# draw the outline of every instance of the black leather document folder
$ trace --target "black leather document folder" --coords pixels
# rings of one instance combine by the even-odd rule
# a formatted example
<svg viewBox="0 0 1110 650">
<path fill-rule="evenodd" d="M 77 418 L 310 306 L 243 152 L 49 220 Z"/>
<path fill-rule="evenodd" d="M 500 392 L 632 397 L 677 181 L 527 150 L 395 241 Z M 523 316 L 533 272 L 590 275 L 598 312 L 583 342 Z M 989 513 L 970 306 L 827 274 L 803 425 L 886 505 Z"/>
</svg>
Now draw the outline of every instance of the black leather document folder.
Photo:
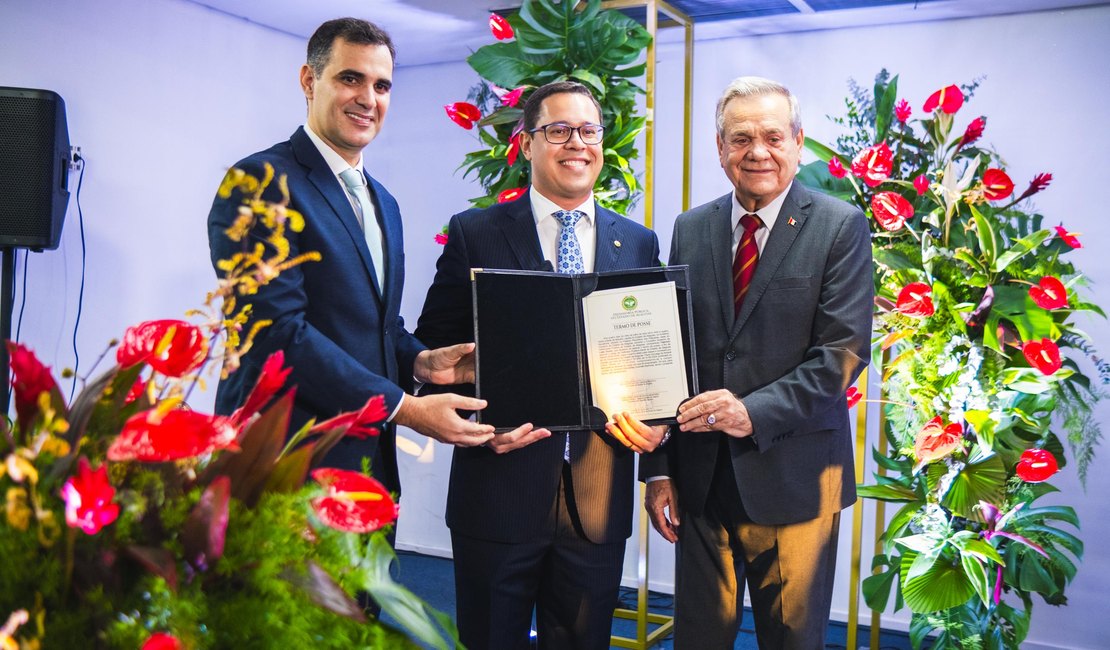
<svg viewBox="0 0 1110 650">
<path fill-rule="evenodd" d="M 594 404 L 582 299 L 596 291 L 628 288 L 627 302 L 631 308 L 636 287 L 674 281 L 682 357 L 685 362 L 686 397 L 698 393 L 691 305 L 686 265 L 600 273 L 572 274 L 532 271 L 473 269 L 472 276 L 476 354 L 476 395 L 488 401 L 488 407 L 477 414 L 480 422 L 492 424 L 500 431 L 507 431 L 526 422 L 555 431 L 601 429 L 610 417 Z M 649 424 L 674 423 L 674 417 L 642 419 Z M 676 412 L 680 399 L 672 405 Z"/>
</svg>

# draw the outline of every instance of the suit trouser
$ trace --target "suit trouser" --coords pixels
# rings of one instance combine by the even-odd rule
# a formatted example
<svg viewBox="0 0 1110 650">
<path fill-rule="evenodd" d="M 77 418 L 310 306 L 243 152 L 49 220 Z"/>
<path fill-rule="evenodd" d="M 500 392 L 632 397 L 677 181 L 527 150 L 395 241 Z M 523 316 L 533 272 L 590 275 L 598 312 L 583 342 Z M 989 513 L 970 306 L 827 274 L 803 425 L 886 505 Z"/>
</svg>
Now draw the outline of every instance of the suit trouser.
<svg viewBox="0 0 1110 650">
<path fill-rule="evenodd" d="M 739 497 L 726 445 L 722 445 L 705 511 L 700 514 L 682 513 L 677 552 L 675 650 L 707 650 L 733 648 L 743 612 L 743 588 L 747 582 L 759 646 L 763 650 L 793 649 L 806 650 L 824 648 L 833 588 L 840 512 L 794 524 L 776 526 L 756 524 L 747 516 Z"/>
<path fill-rule="evenodd" d="M 536 615 L 539 648 L 555 650 L 600 650 L 609 648 L 613 610 L 617 607 L 625 546 L 625 540 L 598 545 L 584 538 L 570 487 L 569 465 L 564 464 L 559 490 L 547 524 L 540 534 L 526 542 L 508 543 L 479 539 L 452 532 L 456 590 L 456 611 L 460 640 L 471 650 L 514 650 L 530 648 L 529 635 L 534 607 Z"/>
</svg>

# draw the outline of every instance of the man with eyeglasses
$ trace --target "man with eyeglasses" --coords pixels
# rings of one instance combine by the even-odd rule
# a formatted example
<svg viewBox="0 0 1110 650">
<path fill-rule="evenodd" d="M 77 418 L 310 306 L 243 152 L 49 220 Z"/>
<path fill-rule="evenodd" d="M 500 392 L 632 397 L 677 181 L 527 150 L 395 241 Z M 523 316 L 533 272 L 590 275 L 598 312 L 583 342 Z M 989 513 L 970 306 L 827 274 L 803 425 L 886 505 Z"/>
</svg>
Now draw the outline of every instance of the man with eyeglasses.
<svg viewBox="0 0 1110 650">
<path fill-rule="evenodd" d="M 469 648 L 528 649 L 530 624 L 535 608 L 539 648 L 608 649 L 612 615 L 617 602 L 626 540 L 632 531 L 633 452 L 603 432 L 582 431 L 556 434 L 527 422 L 512 432 L 497 435 L 484 446 L 454 451 L 447 506 L 447 524 L 451 528 L 456 584 L 457 617 L 461 641 Z M 530 163 L 530 192 L 515 201 L 456 214 L 449 222 L 448 237 L 415 334 L 428 346 L 473 342 L 470 268 L 540 270 L 576 273 L 659 266 L 657 238 L 653 232 L 596 204 L 592 193 L 602 167 L 604 130 L 599 104 L 584 85 L 562 80 L 534 89 L 524 106 L 521 152 Z M 646 436 L 637 440 L 639 451 L 655 449 L 663 431 L 646 430 Z M 520 313 L 522 321 L 543 321 L 544 313 Z"/>
</svg>

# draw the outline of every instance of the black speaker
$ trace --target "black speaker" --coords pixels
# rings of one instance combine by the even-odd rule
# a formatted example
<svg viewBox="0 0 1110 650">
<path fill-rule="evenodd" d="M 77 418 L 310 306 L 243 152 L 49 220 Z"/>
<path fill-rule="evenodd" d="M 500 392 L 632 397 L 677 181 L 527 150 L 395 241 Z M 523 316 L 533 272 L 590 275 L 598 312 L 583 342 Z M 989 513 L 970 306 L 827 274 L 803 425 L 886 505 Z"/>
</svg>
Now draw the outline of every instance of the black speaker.
<svg viewBox="0 0 1110 650">
<path fill-rule="evenodd" d="M 0 87 L 0 248 L 54 249 L 58 247 L 69 197 L 68 184 L 70 149 L 64 101 L 56 92 L 46 90 Z"/>
</svg>

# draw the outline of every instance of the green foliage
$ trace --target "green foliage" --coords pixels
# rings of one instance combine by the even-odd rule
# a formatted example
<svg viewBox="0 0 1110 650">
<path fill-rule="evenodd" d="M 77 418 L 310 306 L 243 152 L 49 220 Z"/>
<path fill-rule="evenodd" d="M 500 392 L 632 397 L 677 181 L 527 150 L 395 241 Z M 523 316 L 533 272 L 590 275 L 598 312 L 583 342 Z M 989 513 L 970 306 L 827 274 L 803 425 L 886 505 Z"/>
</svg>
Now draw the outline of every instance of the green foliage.
<svg viewBox="0 0 1110 650">
<path fill-rule="evenodd" d="M 1017 648 L 1028 633 L 1034 593 L 1051 605 L 1066 603 L 1065 588 L 1074 577 L 1083 552 L 1076 515 L 1070 507 L 1037 507 L 1035 501 L 1056 488 L 1024 481 L 1018 468 L 1024 451 L 1049 450 L 1061 468 L 1067 464 L 1063 439 L 1067 439 L 1083 478 L 1102 434 L 1091 415 L 1110 373 L 1074 320 L 1079 312 L 1104 313 L 1083 297 L 1084 278 L 1066 256 L 1073 248 L 1034 211 L 1028 199 L 1048 185 L 1038 176 L 1023 193 L 996 189 L 1004 175 L 1004 160 L 969 131 L 953 130 L 959 115 L 936 111 L 917 120 L 897 120 L 898 76 L 878 74 L 872 91 L 852 83 L 845 116 L 833 120 L 847 129 L 832 148 L 810 139 L 805 144 L 821 161 L 806 166 L 797 177 L 804 183 L 855 203 L 871 217 L 877 300 L 875 358 L 882 368 L 888 455 L 874 454 L 880 469 L 873 485 L 860 486 L 861 496 L 900 504 L 882 537 L 883 549 L 873 560 L 873 575 L 863 581 L 863 595 L 870 608 L 885 609 L 893 592 L 896 610 L 904 604 L 912 610 L 911 639 L 917 648 L 932 634 L 934 648 Z M 842 179 L 833 177 L 827 162 L 835 158 L 848 170 L 862 151 L 883 141 L 892 151 L 891 173 L 873 188 L 850 172 Z M 892 191 L 914 208 L 904 223 L 882 224 L 873 216 L 873 197 Z M 942 427 L 958 424 L 962 433 L 948 453 L 924 455 L 936 440 L 922 430 L 935 417 Z M 1045 278 L 1060 280 L 1066 293 L 1066 305 L 1052 304 L 1036 294 Z M 1044 342 L 1061 352 L 1058 369 L 1024 347 Z M 1092 381 L 1068 353 L 1093 359 L 1099 381 Z M 902 292 L 910 283 L 922 283 L 911 298 L 920 304 L 916 309 Z M 966 101 L 972 97 L 979 81 L 961 87 Z M 921 176 L 928 186 L 919 190 L 913 181 Z"/>
<path fill-rule="evenodd" d="M 574 80 L 586 85 L 601 105 L 605 129 L 603 166 L 595 188 L 595 197 L 601 205 L 626 215 L 643 190 L 629 162 L 639 157 L 634 138 L 644 129 L 646 117 L 636 115 L 636 98 L 644 91 L 631 80 L 644 75 L 643 54 L 651 39 L 644 27 L 617 11 L 601 10 L 601 0 L 579 3 L 548 0 L 525 0 L 517 13 L 507 17 L 515 32 L 514 41 L 493 43 L 479 48 L 466 60 L 484 80 L 472 90 L 469 97 L 480 109 L 483 116 L 477 131 L 482 148 L 466 155 L 460 168 L 477 179 L 486 194 L 470 200 L 477 208 L 493 205 L 502 191 L 526 186 L 529 182 L 529 167 L 522 155 L 510 167 L 505 159 L 517 131 L 524 101 L 533 89 L 553 81 Z M 488 84 L 508 89 L 526 88 L 517 106 L 504 106 Z"/>
</svg>

